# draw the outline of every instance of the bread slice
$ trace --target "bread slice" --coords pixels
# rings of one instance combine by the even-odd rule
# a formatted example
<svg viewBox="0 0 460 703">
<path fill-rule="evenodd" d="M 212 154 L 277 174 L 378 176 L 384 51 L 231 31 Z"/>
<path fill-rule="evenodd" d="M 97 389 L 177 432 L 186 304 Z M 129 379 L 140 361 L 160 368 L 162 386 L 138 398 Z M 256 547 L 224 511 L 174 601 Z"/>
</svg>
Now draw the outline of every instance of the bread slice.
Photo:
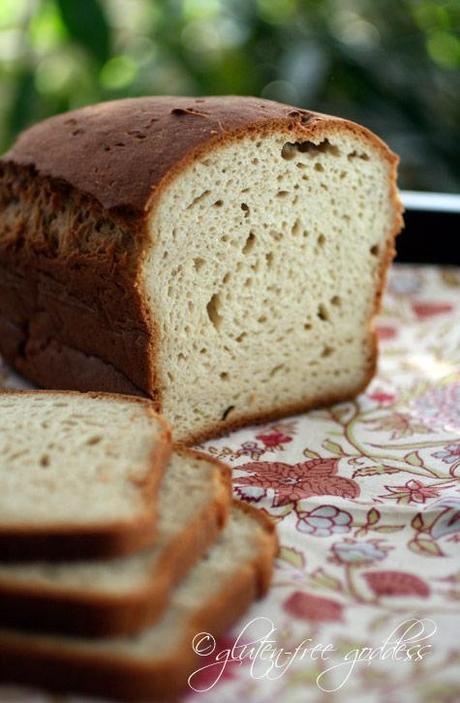
<svg viewBox="0 0 460 703">
<path fill-rule="evenodd" d="M 176 440 L 193 443 L 235 427 L 347 399 L 362 391 L 374 373 L 377 349 L 373 324 L 402 216 L 396 189 L 396 156 L 370 131 L 352 122 L 257 98 L 221 97 L 202 98 L 148 97 L 104 103 L 51 118 L 25 131 L 0 163 L 0 353 L 32 381 L 50 387 L 112 390 L 148 395 L 173 426 Z"/>
<path fill-rule="evenodd" d="M 277 544 L 274 526 L 260 511 L 241 503 L 235 503 L 230 518 L 219 539 L 206 556 L 189 573 L 173 593 L 169 607 L 160 621 L 140 634 L 123 638 L 99 640 L 89 640 L 24 634 L 0 629 L 0 680 L 46 687 L 51 690 L 68 691 L 132 701 L 151 701 L 175 695 L 186 686 L 189 674 L 201 664 L 191 648 L 193 639 L 199 632 L 210 632 L 215 638 L 232 625 L 246 610 L 255 598 L 264 594 L 269 585 Z"/>
<path fill-rule="evenodd" d="M 133 632 L 149 625 L 159 617 L 166 606 L 172 588 L 216 539 L 226 520 L 231 502 L 230 472 L 228 467 L 202 454 L 184 449 L 175 451 L 171 458 L 158 495 L 158 526 L 154 546 L 134 555 L 116 559 L 95 561 L 19 564 L 0 564 L 0 625 L 100 637 Z"/>
<path fill-rule="evenodd" d="M 145 400 L 114 395 L 23 391 L 25 392 L 0 392 L 0 559 L 75 559 L 117 556 L 130 553 L 151 544 L 155 536 L 157 490 L 171 451 L 170 432 L 164 420 L 155 413 L 152 404 Z"/>
</svg>

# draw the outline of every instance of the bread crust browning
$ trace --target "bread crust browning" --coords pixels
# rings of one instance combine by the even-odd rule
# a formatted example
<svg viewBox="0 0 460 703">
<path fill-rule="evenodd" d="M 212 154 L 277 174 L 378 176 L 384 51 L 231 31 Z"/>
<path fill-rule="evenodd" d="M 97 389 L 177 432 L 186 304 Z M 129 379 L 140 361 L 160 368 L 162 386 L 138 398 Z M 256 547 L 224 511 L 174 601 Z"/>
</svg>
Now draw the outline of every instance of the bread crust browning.
<svg viewBox="0 0 460 703">
<path fill-rule="evenodd" d="M 264 528 L 264 537 L 254 558 L 239 569 L 214 598 L 207 602 L 187 625 L 187 631 L 175 656 L 150 665 L 147 660 L 143 663 L 101 653 L 90 656 L 83 649 L 73 650 L 42 641 L 28 644 L 12 633 L 0 632 L 0 679 L 5 681 L 37 686 L 56 691 L 69 691 L 124 700 L 149 702 L 176 697 L 186 686 L 188 677 L 200 664 L 199 657 L 193 653 L 191 645 L 194 636 L 200 632 L 209 632 L 217 638 L 239 619 L 255 599 L 264 595 L 270 584 L 274 558 L 278 550 L 278 544 L 274 523 L 260 511 L 249 505 L 235 501 L 240 509 L 250 514 Z"/>
<path fill-rule="evenodd" d="M 153 623 L 162 613 L 166 607 L 173 587 L 214 542 L 227 519 L 231 500 L 231 477 L 229 467 L 208 456 L 191 450 L 179 449 L 175 451 L 191 458 L 198 458 L 214 465 L 215 469 L 212 481 L 215 486 L 215 493 L 211 500 L 185 529 L 181 531 L 166 548 L 152 572 L 150 583 L 144 588 L 125 594 L 112 593 L 103 595 L 82 589 L 68 589 L 48 587 L 42 583 L 30 580 L 25 584 L 16 584 L 0 577 L 0 627 L 12 627 L 92 637 L 105 637 L 133 633 Z"/>
<path fill-rule="evenodd" d="M 177 434 L 174 438 L 189 445 L 240 427 L 354 397 L 367 386 L 375 370 L 378 349 L 372 322 L 379 306 L 388 267 L 394 255 L 394 240 L 402 225 L 401 208 L 396 189 L 397 158 L 373 132 L 349 121 L 257 98 L 221 97 L 207 98 L 142 98 L 106 103 L 52 118 L 24 132 L 0 163 L 4 171 L 48 191 L 54 197 L 64 188 L 67 198 L 82 198 L 94 218 L 106 217 L 125 233 L 124 245 L 109 247 L 110 237 L 102 236 L 102 251 L 80 252 L 76 236 L 69 248 L 50 253 L 48 240 L 45 244 L 45 258 L 36 243 L 28 250 L 31 241 L 44 239 L 34 231 L 26 232 L 25 245 L 18 246 L 18 225 L 13 226 L 3 245 L 0 235 L 0 315 L 11 328 L 15 342 L 0 341 L 0 349 L 7 361 L 36 383 L 50 387 L 104 390 L 122 390 L 151 397 L 160 412 L 162 408 L 162 383 L 158 362 L 159 335 L 154 317 L 140 293 L 142 286 L 142 265 L 152 237 L 146 226 L 167 186 L 191 164 L 214 149 L 250 135 L 261 136 L 285 133 L 287 141 L 300 141 L 349 132 L 369 143 L 389 165 L 389 190 L 395 219 L 381 255 L 373 309 L 368 321 L 370 358 L 363 382 L 346 394 L 326 395 L 256 412 L 250 409 L 214 423 L 195 433 Z M 31 280 L 32 291 L 23 290 L 24 283 L 15 286 L 16 293 L 2 291 L 2 262 L 22 280 Z M 63 293 L 63 281 L 69 278 L 75 300 L 82 297 L 91 304 L 82 312 Z M 132 321 L 137 343 L 124 338 L 123 315 Z M 91 279 L 102 282 L 101 293 L 92 297 Z M 101 304 L 104 289 L 114 294 L 114 301 Z"/>
<path fill-rule="evenodd" d="M 115 394 L 91 393 L 83 394 L 87 397 L 112 399 L 117 402 L 139 403 L 161 426 L 157 444 L 152 453 L 149 471 L 138 488 L 145 504 L 145 509 L 132 520 L 106 522 L 102 524 L 91 523 L 84 525 L 65 524 L 15 525 L 9 526 L 0 524 L 0 558 L 4 561 L 34 560 L 43 561 L 107 558 L 127 555 L 151 545 L 155 539 L 156 517 L 155 503 L 161 480 L 172 450 L 171 430 L 164 419 L 156 414 L 153 404 L 149 400 Z M 1 390 L 0 395 L 20 397 L 40 394 L 55 395 L 77 398 L 82 396 L 80 392 L 68 391 L 21 391 Z"/>
</svg>

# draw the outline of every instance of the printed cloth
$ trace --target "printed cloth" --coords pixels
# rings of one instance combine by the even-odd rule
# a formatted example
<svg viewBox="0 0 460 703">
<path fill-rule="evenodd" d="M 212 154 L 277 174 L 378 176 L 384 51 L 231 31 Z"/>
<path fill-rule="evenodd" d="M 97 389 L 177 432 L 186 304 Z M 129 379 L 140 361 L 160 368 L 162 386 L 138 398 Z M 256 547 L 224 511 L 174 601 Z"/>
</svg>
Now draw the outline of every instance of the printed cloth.
<svg viewBox="0 0 460 703">
<path fill-rule="evenodd" d="M 278 701 L 290 703 L 452 703 L 460 699 L 460 271 L 451 268 L 394 265 L 378 326 L 381 350 L 378 373 L 366 392 L 355 400 L 261 426 L 245 429 L 200 447 L 232 466 L 235 495 L 257 506 L 276 520 L 281 547 L 271 592 L 254 606 L 229 635 L 217 642 L 201 639 L 194 643 L 202 655 L 190 682 L 193 689 L 183 697 L 186 703 L 267 703 Z M 0 687 L 0 700 L 27 703 L 52 703 L 49 696 Z M 25 387 L 8 369 L 0 366 L 0 383 L 9 387 Z M 66 697 L 66 703 L 77 703 L 82 698 Z"/>
</svg>

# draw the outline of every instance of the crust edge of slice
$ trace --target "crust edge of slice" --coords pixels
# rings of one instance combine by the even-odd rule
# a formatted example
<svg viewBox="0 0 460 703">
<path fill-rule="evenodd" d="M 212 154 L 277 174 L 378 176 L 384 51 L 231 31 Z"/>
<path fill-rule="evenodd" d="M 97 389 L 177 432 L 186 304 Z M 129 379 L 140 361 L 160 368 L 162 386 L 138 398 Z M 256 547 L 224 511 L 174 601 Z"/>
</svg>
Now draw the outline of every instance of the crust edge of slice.
<svg viewBox="0 0 460 703">
<path fill-rule="evenodd" d="M 249 505 L 234 500 L 233 505 L 251 515 L 263 528 L 263 536 L 255 555 L 236 570 L 221 589 L 197 611 L 187 624 L 180 644 L 174 656 L 160 660 L 151 666 L 148 661 L 138 662 L 131 659 L 103 654 L 92 656 L 79 649 L 77 654 L 67 647 L 45 640 L 34 641 L 13 632 L 0 631 L 0 681 L 43 687 L 49 690 L 62 691 L 113 698 L 126 701 L 150 701 L 173 698 L 187 686 L 187 680 L 200 658 L 192 651 L 191 642 L 196 633 L 207 631 L 218 637 L 240 618 L 256 598 L 263 596 L 270 585 L 273 569 L 273 562 L 278 550 L 278 542 L 274 524 L 265 514 Z"/>
</svg>

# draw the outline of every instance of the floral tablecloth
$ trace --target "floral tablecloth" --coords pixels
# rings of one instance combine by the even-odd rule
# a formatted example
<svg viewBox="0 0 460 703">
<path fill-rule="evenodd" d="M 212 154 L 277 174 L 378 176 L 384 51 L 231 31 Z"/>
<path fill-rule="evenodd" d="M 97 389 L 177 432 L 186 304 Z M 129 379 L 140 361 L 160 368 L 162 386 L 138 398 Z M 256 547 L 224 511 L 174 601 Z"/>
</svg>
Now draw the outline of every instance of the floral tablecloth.
<svg viewBox="0 0 460 703">
<path fill-rule="evenodd" d="M 460 701 L 460 272 L 456 269 L 398 265 L 392 269 L 378 328 L 381 342 L 380 370 L 365 394 L 356 400 L 255 428 L 246 429 L 204 444 L 202 448 L 233 466 L 234 493 L 265 511 L 277 521 L 281 547 L 272 589 L 267 597 L 252 609 L 225 639 L 213 644 L 211 638 L 194 643 L 204 656 L 190 682 L 193 689 L 184 699 L 189 703 L 274 703 L 452 703 Z M 58 699 L 0 687 L 0 702 L 42 703 Z M 0 366 L 0 382 L 7 386 L 25 386 L 5 368 Z M 59 697 L 59 701 L 75 703 L 83 699 Z"/>
</svg>

